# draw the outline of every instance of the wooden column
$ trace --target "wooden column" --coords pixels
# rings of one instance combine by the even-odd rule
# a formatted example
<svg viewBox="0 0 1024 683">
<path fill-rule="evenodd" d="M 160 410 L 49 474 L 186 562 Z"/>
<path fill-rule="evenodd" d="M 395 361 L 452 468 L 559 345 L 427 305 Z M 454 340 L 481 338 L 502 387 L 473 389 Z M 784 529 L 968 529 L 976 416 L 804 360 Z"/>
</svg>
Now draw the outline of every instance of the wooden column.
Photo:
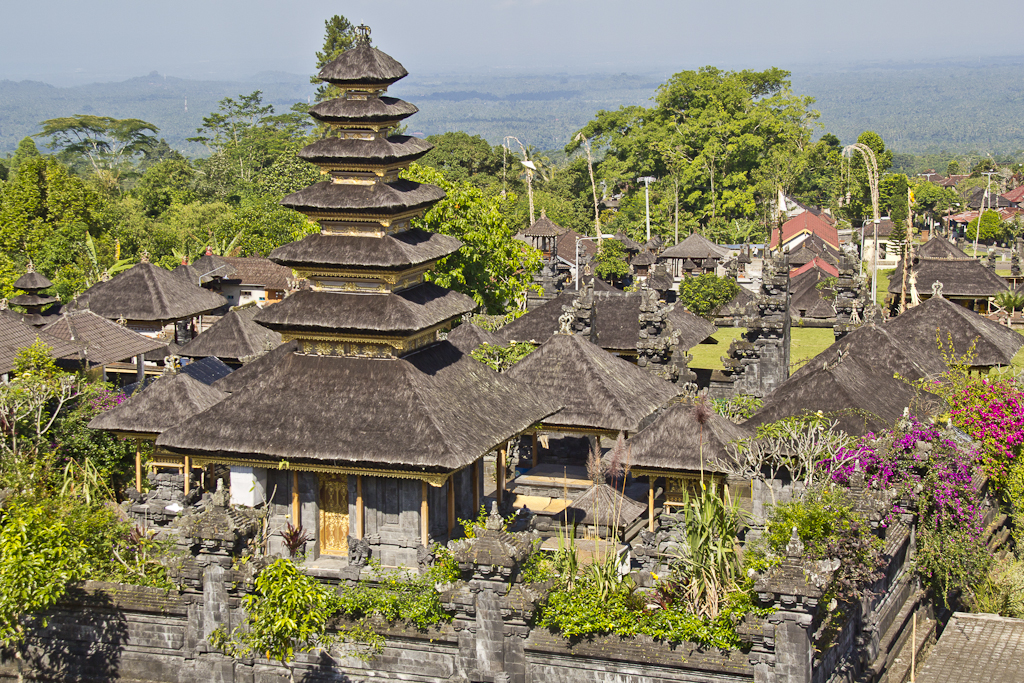
<svg viewBox="0 0 1024 683">
<path fill-rule="evenodd" d="M 184 478 L 184 492 L 186 496 L 190 493 L 191 460 L 189 456 L 184 456 L 184 464 L 183 468 Z"/>
<path fill-rule="evenodd" d="M 364 525 L 364 502 L 362 488 L 362 475 L 356 475 L 356 538 L 363 539 L 365 530 Z"/>
<path fill-rule="evenodd" d="M 420 483 L 422 487 L 421 510 L 421 542 L 424 547 L 429 547 L 429 519 L 428 496 L 428 484 L 425 480 Z"/>
<path fill-rule="evenodd" d="M 292 506 L 292 523 L 295 528 L 301 527 L 301 507 L 299 490 L 298 471 L 293 471 L 291 492 Z"/>
<path fill-rule="evenodd" d="M 136 446 L 135 459 L 135 476 L 136 490 L 141 493 L 142 474 L 141 451 L 141 439 L 135 439 Z"/>
<path fill-rule="evenodd" d="M 531 443 L 532 449 L 532 467 L 538 467 L 538 437 L 535 431 L 532 435 Z"/>
<path fill-rule="evenodd" d="M 452 473 L 449 477 L 447 484 L 447 515 L 449 539 L 450 540 L 456 525 L 455 510 L 455 494 L 454 490 L 455 484 L 455 473 Z"/>
<path fill-rule="evenodd" d="M 143 382 L 145 377 L 144 372 L 144 354 L 138 354 L 136 358 L 136 381 Z M 140 385 L 139 389 L 143 388 Z"/>
<path fill-rule="evenodd" d="M 472 464 L 472 497 L 473 505 L 471 518 L 475 518 L 479 510 L 481 504 L 480 499 L 480 466 L 481 460 L 479 459 Z"/>
<path fill-rule="evenodd" d="M 655 498 L 655 482 L 656 480 L 654 476 L 649 476 L 649 488 L 648 503 L 649 523 L 648 530 L 653 533 L 655 530 L 654 520 Z"/>
<path fill-rule="evenodd" d="M 501 449 L 496 460 L 496 499 L 500 510 L 503 504 L 505 481 L 505 467 L 506 451 Z"/>
</svg>

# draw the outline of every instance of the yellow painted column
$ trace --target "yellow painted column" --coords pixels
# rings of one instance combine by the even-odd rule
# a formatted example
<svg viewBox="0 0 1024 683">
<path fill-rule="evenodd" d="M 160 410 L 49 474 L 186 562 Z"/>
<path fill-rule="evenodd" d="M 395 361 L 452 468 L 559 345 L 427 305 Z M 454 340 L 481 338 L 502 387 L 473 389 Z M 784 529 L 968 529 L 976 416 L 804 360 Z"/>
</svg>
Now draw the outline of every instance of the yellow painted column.
<svg viewBox="0 0 1024 683">
<path fill-rule="evenodd" d="M 649 476 L 649 489 L 648 502 L 649 524 L 649 531 L 653 533 L 655 531 L 654 520 L 655 498 L 655 476 Z"/>
<path fill-rule="evenodd" d="M 292 525 L 297 528 L 301 525 L 301 509 L 297 471 L 293 471 L 292 484 Z"/>
<path fill-rule="evenodd" d="M 429 520 L 428 497 L 428 485 L 426 481 L 422 481 L 421 516 L 421 542 L 424 547 L 429 547 Z"/>
<path fill-rule="evenodd" d="M 136 438 L 135 467 L 135 474 L 136 490 L 141 493 L 142 470 L 141 455 L 141 440 Z"/>
<path fill-rule="evenodd" d="M 183 468 L 184 476 L 184 492 L 186 496 L 190 493 L 191 460 L 189 456 L 184 456 L 184 464 Z"/>
<path fill-rule="evenodd" d="M 361 540 L 364 536 L 364 504 L 362 488 L 362 475 L 357 475 L 356 480 L 356 537 Z"/>
</svg>

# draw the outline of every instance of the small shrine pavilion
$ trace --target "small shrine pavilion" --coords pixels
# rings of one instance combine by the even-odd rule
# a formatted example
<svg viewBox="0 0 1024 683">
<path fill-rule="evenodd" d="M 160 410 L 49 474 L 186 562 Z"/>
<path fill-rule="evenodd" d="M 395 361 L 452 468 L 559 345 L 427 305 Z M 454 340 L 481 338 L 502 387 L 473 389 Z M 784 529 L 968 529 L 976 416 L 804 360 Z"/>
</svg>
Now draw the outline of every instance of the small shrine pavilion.
<svg viewBox="0 0 1024 683">
<path fill-rule="evenodd" d="M 281 529 L 286 518 L 310 532 L 314 555 L 370 555 L 387 566 L 414 566 L 432 542 L 455 538 L 458 518 L 474 517 L 480 506 L 484 482 L 483 457 L 561 407 L 559 402 L 535 396 L 506 375 L 495 373 L 438 336 L 476 306 L 471 298 L 428 282 L 425 276 L 438 260 L 460 249 L 458 239 L 414 228 L 414 221 L 445 195 L 440 188 L 403 179 L 399 172 L 431 150 L 431 144 L 410 136 L 387 134 L 417 108 L 385 94 L 389 86 L 408 74 L 399 62 L 369 45 L 369 28 L 361 27 L 357 44 L 321 69 L 317 77 L 338 87 L 341 96 L 312 107 L 310 115 L 329 126 L 332 134 L 307 146 L 298 155 L 319 167 L 324 180 L 284 198 L 281 203 L 320 223 L 320 232 L 272 251 L 270 259 L 309 280 L 312 285 L 259 312 L 254 321 L 281 334 L 283 346 L 220 381 L 232 384 L 231 396 L 157 438 L 159 451 L 192 457 L 196 465 L 219 464 L 231 467 L 231 498 L 240 503 L 268 502 L 273 529 Z"/>
<path fill-rule="evenodd" d="M 281 342 L 281 334 L 256 323 L 253 317 L 261 310 L 253 304 L 246 308 L 230 311 L 214 324 L 178 350 L 178 355 L 190 358 L 201 358 L 213 356 L 236 368 L 248 361 L 276 348 Z"/>
<path fill-rule="evenodd" d="M 33 326 L 40 327 L 52 321 L 54 315 L 60 312 L 59 298 L 41 293 L 45 290 L 53 286 L 53 282 L 35 270 L 31 260 L 28 264 L 26 273 L 17 279 L 14 284 L 15 288 L 25 293 L 8 299 L 9 304 L 25 307 L 26 311 L 22 316 L 22 321 Z"/>
</svg>

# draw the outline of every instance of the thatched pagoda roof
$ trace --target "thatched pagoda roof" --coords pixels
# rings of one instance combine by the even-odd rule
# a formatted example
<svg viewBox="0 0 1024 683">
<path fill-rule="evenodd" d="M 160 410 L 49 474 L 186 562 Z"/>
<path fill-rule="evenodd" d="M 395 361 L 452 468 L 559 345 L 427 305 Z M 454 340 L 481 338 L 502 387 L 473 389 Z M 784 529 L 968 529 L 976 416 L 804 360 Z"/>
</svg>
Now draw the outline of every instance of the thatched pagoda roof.
<svg viewBox="0 0 1024 683">
<path fill-rule="evenodd" d="M 566 290 L 554 298 L 537 307 L 530 310 L 525 314 L 500 328 L 497 332 L 505 341 L 528 342 L 541 344 L 559 329 L 558 319 L 563 313 L 562 307 L 571 305 L 578 292 Z"/>
<path fill-rule="evenodd" d="M 453 318 L 473 311 L 477 305 L 474 300 L 463 294 L 427 282 L 398 292 L 372 294 L 305 290 L 297 292 L 275 305 L 266 307 L 256 314 L 255 321 L 266 327 L 277 330 L 352 330 L 394 333 L 423 330 Z"/>
<path fill-rule="evenodd" d="M 465 354 L 468 354 L 483 344 L 487 344 L 504 346 L 508 343 L 497 334 L 482 328 L 472 323 L 466 322 L 453 329 L 448 335 L 448 341 Z"/>
<path fill-rule="evenodd" d="M 149 436 L 153 436 L 184 422 L 196 414 L 214 405 L 228 396 L 186 374 L 177 374 L 172 376 L 162 377 L 131 396 L 119 406 L 98 415 L 90 421 L 89 428 Z"/>
<path fill-rule="evenodd" d="M 804 316 L 828 295 L 817 287 L 818 283 L 834 275 L 821 268 L 805 266 L 804 270 L 790 277 L 790 307 L 793 312 L 805 311 Z"/>
<path fill-rule="evenodd" d="M 891 427 L 908 406 L 913 414 L 923 419 L 938 411 L 938 404 L 932 395 L 920 393 L 909 384 L 893 377 L 891 371 L 857 356 L 848 355 L 803 374 L 795 374 L 773 391 L 764 405 L 745 425 L 751 427 L 804 413 L 820 411 L 838 421 L 840 428 L 854 436 Z"/>
<path fill-rule="evenodd" d="M 594 301 L 591 338 L 593 342 L 603 349 L 620 351 L 622 350 L 635 351 L 639 335 L 639 317 L 641 300 L 639 293 L 627 293 L 616 291 L 595 291 L 593 295 Z"/>
<path fill-rule="evenodd" d="M 634 252 L 640 251 L 643 247 L 636 241 L 627 236 L 624 232 L 619 231 L 614 235 L 614 239 L 619 241 L 627 251 Z"/>
<path fill-rule="evenodd" d="M 694 232 L 677 245 L 667 248 L 660 254 L 660 258 L 666 258 L 700 260 L 711 258 L 720 259 L 728 255 L 728 249 L 712 242 L 698 233 Z"/>
<path fill-rule="evenodd" d="M 105 318 L 112 320 L 123 318 L 128 320 L 164 323 L 189 318 L 215 310 L 228 302 L 220 295 L 192 285 L 170 271 L 149 263 L 140 263 L 104 282 L 99 282 L 77 297 L 71 307 L 77 309 L 88 309 Z"/>
<path fill-rule="evenodd" d="M 278 346 L 281 342 L 281 334 L 255 323 L 253 318 L 261 310 L 254 305 L 245 309 L 230 311 L 208 329 L 180 348 L 177 355 L 196 358 L 212 356 L 225 360 L 240 362 L 241 359 L 261 354 Z"/>
<path fill-rule="evenodd" d="M 50 335 L 69 341 L 85 344 L 86 351 L 83 357 L 88 363 L 101 365 L 109 363 L 130 360 L 140 354 L 167 346 L 164 342 L 145 336 L 100 316 L 89 310 L 66 312 L 44 327 L 43 331 Z"/>
<path fill-rule="evenodd" d="M 565 233 L 566 229 L 558 225 L 548 218 L 542 209 L 540 218 L 520 233 L 525 236 L 548 237 L 556 237 Z"/>
<path fill-rule="evenodd" d="M 896 338 L 915 340 L 926 348 L 927 353 L 938 355 L 936 336 L 940 338 L 944 347 L 951 336 L 957 355 L 964 355 L 974 342 L 975 354 L 971 364 L 977 366 L 1010 365 L 1014 356 L 1024 344 L 1024 336 L 1005 326 L 980 315 L 943 297 L 932 297 L 887 322 L 883 327 Z"/>
<path fill-rule="evenodd" d="M 186 375 L 210 387 L 216 382 L 231 374 L 232 368 L 228 366 L 219 359 L 211 356 L 185 363 L 176 372 L 180 375 Z M 121 387 L 121 392 L 128 396 L 133 395 L 140 387 L 139 382 L 134 382 Z M 151 384 L 162 376 L 146 376 L 142 384 L 143 388 Z"/>
<path fill-rule="evenodd" d="M 655 263 L 657 259 L 651 251 L 645 248 L 632 258 L 629 263 L 634 266 L 649 266 Z"/>
<path fill-rule="evenodd" d="M 433 145 L 425 140 L 408 135 L 398 135 L 385 138 L 375 137 L 371 140 L 351 139 L 334 137 L 322 138 L 303 148 L 298 152 L 299 158 L 314 164 L 333 162 L 365 165 L 369 163 L 385 164 L 418 160 L 432 149 Z"/>
<path fill-rule="evenodd" d="M 277 263 L 295 268 L 318 266 L 357 267 L 384 269 L 405 269 L 433 261 L 452 254 L 460 248 L 461 242 L 456 238 L 419 229 L 412 229 L 380 238 L 368 236 L 342 236 L 315 234 L 277 248 L 271 252 L 270 259 Z"/>
<path fill-rule="evenodd" d="M 531 394 L 566 407 L 544 420 L 545 424 L 576 428 L 580 431 L 601 430 L 636 432 L 645 419 L 680 392 L 680 388 L 624 360 L 605 351 L 578 335 L 554 334 L 535 351 L 510 369 L 507 374 L 524 385 Z"/>
<path fill-rule="evenodd" d="M 157 445 L 175 452 L 263 460 L 276 464 L 284 458 L 295 464 L 328 462 L 338 465 L 390 467 L 443 473 L 461 468 L 561 407 L 557 401 L 531 394 L 526 387 L 461 353 L 451 343 L 441 342 L 396 360 L 285 354 L 257 380 L 245 384 L 225 400 L 157 438 Z"/>
<path fill-rule="evenodd" d="M 628 440 L 632 467 L 674 471 L 699 472 L 702 466 L 701 457 L 703 453 L 703 469 L 707 472 L 725 472 L 722 466 L 732 464 L 735 458 L 729 443 L 752 436 L 755 431 L 750 427 L 738 425 L 713 412 L 703 429 L 693 414 L 694 406 L 688 402 L 675 402 L 663 410 L 651 423 Z"/>
<path fill-rule="evenodd" d="M 49 288 L 54 284 L 48 278 L 32 269 L 18 278 L 14 284 L 15 289 L 31 292 Z"/>
<path fill-rule="evenodd" d="M 317 77 L 321 80 L 340 85 L 388 85 L 408 75 L 406 69 L 397 61 L 383 52 L 366 44 L 360 44 L 345 51 L 337 58 L 324 66 L 318 73 Z"/>
<path fill-rule="evenodd" d="M 352 185 L 323 181 L 288 195 L 280 201 L 283 206 L 302 212 L 328 211 L 382 214 L 394 214 L 430 206 L 445 197 L 444 191 L 434 185 L 422 184 L 403 179 L 388 183 L 376 183 L 372 185 Z"/>
<path fill-rule="evenodd" d="M 672 330 L 680 332 L 678 348 L 684 350 L 694 347 L 718 331 L 717 327 L 707 320 L 688 311 L 681 304 L 677 304 L 669 310 L 668 315 Z"/>
<path fill-rule="evenodd" d="M 960 298 L 985 298 L 996 295 L 1006 290 L 1008 286 L 1006 280 L 997 275 L 978 260 L 972 258 L 950 257 L 939 258 L 916 255 L 911 272 L 916 274 L 916 288 L 922 297 L 931 295 L 933 282 L 942 282 L 942 296 Z M 892 294 L 900 294 L 903 287 L 903 275 L 904 259 L 901 259 L 889 280 L 888 292 Z M 907 281 L 907 297 L 910 298 L 910 277 Z"/>
<path fill-rule="evenodd" d="M 807 309 L 803 317 L 811 319 L 828 319 L 836 316 L 836 312 L 834 306 L 823 298 L 820 298 Z"/>
<path fill-rule="evenodd" d="M 974 260 L 954 244 L 943 238 L 939 237 L 933 237 L 916 250 L 916 255 L 923 258 L 949 258 L 969 260 Z"/>
<path fill-rule="evenodd" d="M 686 258 L 681 265 L 681 270 L 688 272 L 698 269 L 698 267 L 692 259 Z"/>
<path fill-rule="evenodd" d="M 11 297 L 8 301 L 10 304 L 27 307 L 38 306 L 44 306 L 58 301 L 60 299 L 50 296 L 42 296 L 35 294 L 27 294 L 29 293 Z"/>
<path fill-rule="evenodd" d="M 282 344 L 273 350 L 252 361 L 245 364 L 221 379 L 216 380 L 213 384 L 217 389 L 226 393 L 234 393 L 251 382 L 256 382 L 265 377 L 274 366 L 287 356 L 299 350 L 299 342 L 291 341 Z"/>
<path fill-rule="evenodd" d="M 752 315 L 753 309 L 754 295 L 742 286 L 739 291 L 732 299 L 717 310 L 714 314 L 719 317 L 743 317 Z"/>
<path fill-rule="evenodd" d="M 323 122 L 343 122 L 356 121 L 368 123 L 383 123 L 404 119 L 418 112 L 418 107 L 399 99 L 385 96 L 378 98 L 369 98 L 365 100 L 333 99 L 322 102 L 312 107 L 308 112 L 312 117 Z"/>
<path fill-rule="evenodd" d="M 656 273 L 649 275 L 647 282 L 648 286 L 653 289 L 660 292 L 666 292 L 675 289 L 675 283 L 673 278 L 666 269 L 658 269 Z"/>
<path fill-rule="evenodd" d="M 202 272 L 188 264 L 182 263 L 175 267 L 172 273 L 191 285 L 197 286 L 201 286 L 202 282 Z"/>
<path fill-rule="evenodd" d="M 19 351 L 30 346 L 35 343 L 37 339 L 48 345 L 54 358 L 78 358 L 85 344 L 79 342 L 71 342 L 48 334 L 20 321 L 18 315 L 8 311 L 0 311 L 0 374 L 7 373 L 14 369 L 14 361 Z"/>
<path fill-rule="evenodd" d="M 608 484 L 598 484 L 590 487 L 581 495 L 572 501 L 567 514 L 574 516 L 574 523 L 589 526 L 610 527 L 614 529 L 629 525 L 641 517 L 646 511 L 645 505 L 624 495 Z"/>
</svg>

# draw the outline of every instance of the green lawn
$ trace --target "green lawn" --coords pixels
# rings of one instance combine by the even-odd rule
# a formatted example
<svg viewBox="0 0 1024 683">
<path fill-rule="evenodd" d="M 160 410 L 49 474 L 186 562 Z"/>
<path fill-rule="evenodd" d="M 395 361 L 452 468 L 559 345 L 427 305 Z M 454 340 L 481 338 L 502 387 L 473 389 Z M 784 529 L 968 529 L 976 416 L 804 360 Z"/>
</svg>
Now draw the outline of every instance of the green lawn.
<svg viewBox="0 0 1024 683">
<path fill-rule="evenodd" d="M 790 371 L 793 372 L 833 343 L 834 335 L 831 328 L 803 328 L 794 326 L 791 330 L 791 347 L 790 351 L 791 365 Z M 727 356 L 730 343 L 744 332 L 744 328 L 735 328 L 729 327 L 720 329 L 712 337 L 717 343 L 702 343 L 688 351 L 694 357 L 690 364 L 690 368 L 722 369 L 721 356 Z"/>
</svg>

